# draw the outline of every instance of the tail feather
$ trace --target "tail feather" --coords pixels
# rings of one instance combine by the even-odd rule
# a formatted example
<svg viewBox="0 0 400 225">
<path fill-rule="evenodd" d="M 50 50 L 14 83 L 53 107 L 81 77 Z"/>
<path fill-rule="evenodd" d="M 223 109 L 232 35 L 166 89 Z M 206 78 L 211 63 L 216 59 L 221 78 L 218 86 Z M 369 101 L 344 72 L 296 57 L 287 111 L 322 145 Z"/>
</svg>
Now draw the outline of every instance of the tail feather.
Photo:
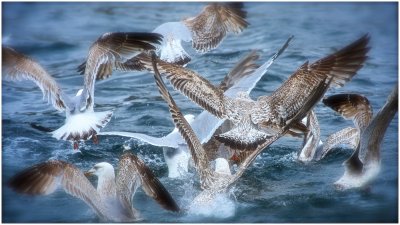
<svg viewBox="0 0 400 225">
<path fill-rule="evenodd" d="M 98 133 L 101 128 L 105 127 L 110 120 L 112 115 L 112 111 L 107 111 L 103 112 L 88 112 L 76 114 L 71 116 L 67 117 L 66 121 L 64 125 L 58 129 L 52 132 L 52 136 L 58 140 L 79 141 L 85 141 L 91 138 Z"/>
</svg>

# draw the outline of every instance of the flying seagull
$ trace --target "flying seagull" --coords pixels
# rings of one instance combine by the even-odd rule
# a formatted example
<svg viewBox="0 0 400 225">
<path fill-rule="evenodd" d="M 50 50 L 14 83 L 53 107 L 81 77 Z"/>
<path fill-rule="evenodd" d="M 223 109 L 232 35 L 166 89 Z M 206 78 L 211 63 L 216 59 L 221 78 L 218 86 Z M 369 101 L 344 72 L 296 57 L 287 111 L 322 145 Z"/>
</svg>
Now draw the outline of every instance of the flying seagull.
<svg viewBox="0 0 400 225">
<path fill-rule="evenodd" d="M 243 3 L 237 2 L 227 3 L 218 3 L 214 2 L 204 7 L 200 14 L 194 17 L 188 18 L 178 22 L 170 22 L 164 23 L 157 27 L 152 32 L 161 34 L 163 36 L 161 46 L 156 49 L 161 59 L 171 63 L 176 63 L 180 65 L 186 65 L 191 59 L 188 53 L 182 48 L 181 41 L 192 43 L 192 47 L 197 51 L 203 53 L 207 52 L 217 47 L 228 33 L 233 33 L 237 34 L 242 32 L 249 24 L 246 20 L 247 13 L 243 9 Z M 145 69 L 138 57 L 133 57 L 125 63 L 114 66 L 115 69 L 124 71 L 141 70 Z M 104 79 L 109 77 L 112 73 L 112 65 L 103 64 L 97 75 L 97 79 Z M 85 69 L 86 61 L 78 67 L 78 72 L 83 73 Z"/>
<path fill-rule="evenodd" d="M 357 94 L 340 94 L 331 96 L 323 100 L 323 103 L 335 111 L 339 113 L 346 119 L 352 119 L 356 127 L 357 133 L 357 145 L 353 154 L 343 164 L 345 168 L 345 173 L 339 180 L 335 182 L 335 187 L 340 190 L 364 187 L 368 185 L 375 179 L 379 172 L 381 163 L 380 152 L 380 146 L 388 126 L 395 115 L 398 111 L 398 85 L 397 83 L 389 96 L 385 104 L 372 120 L 372 109 L 367 98 Z"/>
<path fill-rule="evenodd" d="M 260 56 L 254 51 L 251 52 L 236 64 L 225 77 L 218 87 L 220 89 L 227 95 L 234 95 L 238 92 L 243 92 L 250 93 L 257 83 L 267 71 L 272 64 L 284 51 L 288 46 L 291 40 L 290 37 L 277 52 L 263 64 L 259 67 L 254 63 Z M 175 178 L 180 176 L 188 171 L 188 164 L 190 157 L 186 142 L 184 141 L 176 128 L 172 132 L 161 138 L 149 136 L 145 134 L 137 133 L 113 131 L 107 132 L 100 132 L 99 135 L 113 135 L 134 138 L 152 145 L 163 147 L 164 157 L 168 167 L 169 177 Z M 218 133 L 228 131 L 220 128 L 224 123 L 231 123 L 222 119 L 217 118 L 205 110 L 195 117 L 192 115 L 185 115 L 185 119 L 189 122 L 194 131 L 200 140 L 202 144 L 211 145 L 215 145 L 216 141 L 214 137 Z M 210 150 L 206 152 L 209 155 L 217 155 Z"/>
<path fill-rule="evenodd" d="M 367 57 L 366 54 L 369 50 L 367 46 L 369 39 L 368 34 L 364 36 L 347 46 L 311 64 L 307 61 L 293 74 L 275 91 L 270 96 L 261 96 L 255 101 L 250 98 L 247 92 L 239 92 L 236 96 L 229 96 L 198 74 L 188 69 L 178 65 L 165 62 L 161 60 L 157 60 L 157 66 L 161 74 L 164 74 L 170 81 L 174 88 L 178 90 L 201 107 L 217 117 L 227 119 L 233 122 L 235 126 L 232 130 L 216 136 L 219 141 L 232 148 L 244 150 L 254 150 L 255 147 L 277 132 L 281 132 L 282 127 L 289 123 L 307 98 L 312 90 L 323 80 L 328 80 L 332 78 L 331 87 L 338 87 L 342 86 L 353 77 L 362 66 Z M 304 133 L 308 130 L 299 120 L 291 128 L 291 132 L 300 132 Z M 151 59 L 141 54 L 141 60 L 145 65 L 147 69 L 152 70 Z"/>
<path fill-rule="evenodd" d="M 162 37 L 158 34 L 148 33 L 106 33 L 96 40 L 90 48 L 87 58 L 87 65 L 84 72 L 84 87 L 77 92 L 76 96 L 72 97 L 67 96 L 52 76 L 48 74 L 44 68 L 38 63 L 32 59 L 8 47 L 2 47 L 3 56 L 2 61 L 2 70 L 5 78 L 12 80 L 30 80 L 36 83 L 42 91 L 45 98 L 48 98 L 56 109 L 60 111 L 65 111 L 66 115 L 66 120 L 64 125 L 58 129 L 52 132 L 52 136 L 59 140 L 67 140 L 73 142 L 74 148 L 78 149 L 78 141 L 91 139 L 97 144 L 97 138 L 96 134 L 108 123 L 112 115 L 112 111 L 98 112 L 94 112 L 94 85 L 96 75 L 101 65 L 105 64 L 115 66 L 140 53 L 157 49 L 154 45 L 160 43 Z"/>
<path fill-rule="evenodd" d="M 133 206 L 133 198 L 138 187 L 141 186 L 145 193 L 154 199 L 165 209 L 176 212 L 180 210 L 174 199 L 146 165 L 135 155 L 131 153 L 125 153 L 120 157 L 118 172 L 116 178 L 113 166 L 106 162 L 97 163 L 92 169 L 84 173 L 73 165 L 69 163 L 57 160 L 49 161 L 37 164 L 20 172 L 10 179 L 9 186 L 17 192 L 32 195 L 48 195 L 54 192 L 56 189 L 61 188 L 67 193 L 80 199 L 90 206 L 102 221 L 123 222 L 131 222 L 141 219 L 140 214 Z M 90 174 L 98 177 L 97 188 L 94 187 L 87 178 Z"/>
<path fill-rule="evenodd" d="M 183 116 L 172 97 L 169 93 L 164 84 L 160 74 L 157 69 L 156 56 L 152 55 L 152 60 L 154 68 L 154 75 L 156 83 L 163 98 L 167 103 L 173 120 L 178 130 L 187 143 L 197 172 L 200 178 L 200 185 L 203 190 L 194 200 L 192 204 L 201 204 L 206 203 L 213 199 L 217 193 L 226 193 L 229 188 L 234 184 L 236 180 L 240 178 L 244 172 L 253 161 L 259 153 L 286 133 L 288 129 L 294 122 L 302 119 L 315 103 L 319 101 L 329 86 L 332 79 L 326 82 L 327 77 L 319 83 L 312 91 L 291 122 L 288 123 L 282 130 L 282 132 L 275 134 L 259 145 L 257 147 L 238 167 L 237 171 L 232 175 L 229 165 L 226 159 L 222 158 L 217 158 L 215 161 L 215 170 L 211 167 L 210 162 L 206 155 L 206 151 L 203 147 L 200 141 L 190 125 Z"/>
</svg>

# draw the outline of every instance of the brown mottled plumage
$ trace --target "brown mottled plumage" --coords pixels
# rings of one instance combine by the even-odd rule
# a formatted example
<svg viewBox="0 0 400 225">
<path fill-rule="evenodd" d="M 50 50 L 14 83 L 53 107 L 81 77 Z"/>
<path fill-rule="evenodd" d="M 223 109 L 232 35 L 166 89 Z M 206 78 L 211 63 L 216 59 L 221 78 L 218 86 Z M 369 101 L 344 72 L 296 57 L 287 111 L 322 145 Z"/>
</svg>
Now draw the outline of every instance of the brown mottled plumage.
<svg viewBox="0 0 400 225">
<path fill-rule="evenodd" d="M 286 133 L 292 122 L 283 128 L 281 132 L 267 139 L 256 147 L 255 151 L 246 158 L 240 165 L 237 171 L 233 176 L 231 173 L 220 173 L 211 169 L 210 162 L 207 157 L 206 152 L 193 130 L 180 111 L 172 97 L 167 90 L 159 72 L 157 66 L 155 55 L 152 55 L 152 64 L 154 71 L 154 75 L 156 83 L 163 98 L 167 103 L 173 120 L 180 133 L 187 143 L 188 146 L 197 171 L 200 177 L 200 181 L 202 189 L 212 193 L 225 192 L 243 173 L 260 152 Z M 305 116 L 306 114 L 311 108 L 321 97 L 328 87 L 332 79 L 327 82 L 324 78 L 311 93 L 305 101 L 305 103 L 294 117 L 294 122 Z M 210 196 L 208 194 L 204 196 Z"/>
<path fill-rule="evenodd" d="M 239 33 L 250 24 L 245 20 L 247 12 L 243 10 L 243 3 L 237 2 L 232 3 L 212 3 L 206 6 L 198 16 L 186 19 L 183 22 L 190 30 L 192 34 L 192 47 L 201 52 L 205 52 L 210 50 L 216 48 L 228 32 Z"/>
<path fill-rule="evenodd" d="M 324 104 L 332 109 L 337 112 L 346 119 L 351 119 L 359 130 L 363 131 L 367 127 L 371 120 L 373 115 L 373 111 L 370 105 L 369 101 L 366 97 L 356 94 L 336 94 L 338 95 L 333 95 L 323 99 Z"/>
<path fill-rule="evenodd" d="M 69 194 L 82 200 L 92 208 L 102 219 L 106 213 L 106 208 L 101 203 L 101 198 L 94 187 L 79 169 L 72 165 L 66 162 L 55 160 L 44 162 L 44 163 L 37 164 L 18 173 L 9 180 L 8 185 L 17 192 L 32 195 L 45 195 L 52 194 L 57 188 L 61 187 Z"/>
<path fill-rule="evenodd" d="M 150 168 L 146 166 L 142 160 L 135 155 L 131 153 L 126 153 L 121 156 L 119 164 L 119 170 L 116 182 L 118 189 L 123 197 L 125 202 L 130 202 L 129 206 L 132 206 L 132 196 L 133 192 L 123 189 L 127 187 L 134 188 L 132 181 L 136 175 L 141 181 L 142 188 L 147 195 L 151 197 L 155 200 L 164 208 L 168 210 L 177 212 L 180 210 L 179 207 L 166 189 L 153 173 Z M 126 185 L 128 183 L 131 185 Z"/>
<path fill-rule="evenodd" d="M 62 98 L 62 91 L 52 76 L 48 74 L 46 70 L 42 66 L 32 59 L 20 53 L 9 47 L 2 46 L 2 73 L 4 78 L 16 81 L 23 80 L 30 80 L 36 83 L 41 90 L 45 98 L 49 99 L 52 103 L 55 108 L 60 111 L 65 111 L 66 106 Z"/>
<path fill-rule="evenodd" d="M 113 68 L 125 70 L 128 69 L 122 64 L 126 61 L 142 52 L 155 50 L 154 44 L 159 44 L 161 40 L 162 36 L 155 33 L 135 33 L 133 32 L 129 33 L 118 32 L 114 33 L 105 33 L 93 43 L 89 50 L 89 53 L 84 68 L 81 64 L 81 69 L 84 69 L 84 82 L 87 93 L 84 90 L 83 94 L 88 94 L 88 102 L 87 107 L 93 106 L 94 84 L 96 77 L 108 76 L 113 69 Z"/>
<path fill-rule="evenodd" d="M 244 77 L 251 75 L 259 66 L 254 62 L 259 59 L 260 55 L 254 50 L 253 50 L 236 64 L 224 78 L 219 85 L 219 89 L 220 89 L 225 92 L 227 90 L 235 84 L 236 82 Z"/>
<path fill-rule="evenodd" d="M 230 98 L 224 95 L 223 91 L 215 87 L 208 81 L 198 74 L 186 68 L 165 62 L 161 60 L 157 60 L 157 66 L 160 72 L 170 80 L 172 85 L 186 96 L 203 108 L 218 117 L 228 119 L 235 123 L 238 131 L 247 131 L 241 134 L 227 133 L 220 135 L 222 141 L 227 145 L 233 147 L 243 146 L 243 149 L 254 150 L 254 143 L 259 143 L 260 140 L 277 132 L 291 120 L 301 107 L 306 99 L 314 88 L 323 80 L 332 80 L 332 86 L 342 85 L 347 81 L 351 79 L 362 66 L 367 57 L 369 36 L 365 35 L 351 44 L 336 52 L 311 64 L 305 63 L 293 74 L 275 91 L 269 96 L 260 96 L 257 101 L 253 101 L 246 93 L 239 93 L 237 98 Z M 151 60 L 148 58 L 141 58 L 147 69 L 152 69 Z M 240 136 L 240 140 L 236 138 Z"/>
<path fill-rule="evenodd" d="M 137 188 L 141 185 L 146 194 L 156 200 L 163 208 L 173 211 L 179 211 L 179 207 L 168 192 L 147 166 L 141 160 L 131 153 L 124 153 L 121 157 L 119 164 L 119 170 L 116 179 L 112 165 L 105 163 L 98 163 L 90 170 L 84 174 L 76 167 L 66 162 L 55 160 L 37 164 L 20 172 L 11 178 L 8 184 L 11 188 L 17 192 L 32 195 L 47 195 L 53 193 L 57 188 L 61 187 L 69 194 L 82 200 L 91 207 L 102 220 L 118 222 L 126 222 L 138 220 L 139 216 L 138 212 L 134 209 L 132 200 Z M 96 174 L 99 178 L 97 190 L 86 177 L 91 174 Z"/>
<path fill-rule="evenodd" d="M 344 144 L 349 145 L 351 149 L 356 149 L 360 139 L 360 134 L 358 129 L 353 127 L 348 127 L 329 135 L 323 144 L 321 151 L 317 153 L 316 160 L 320 160 L 324 158 L 333 148 L 339 145 Z"/>
</svg>

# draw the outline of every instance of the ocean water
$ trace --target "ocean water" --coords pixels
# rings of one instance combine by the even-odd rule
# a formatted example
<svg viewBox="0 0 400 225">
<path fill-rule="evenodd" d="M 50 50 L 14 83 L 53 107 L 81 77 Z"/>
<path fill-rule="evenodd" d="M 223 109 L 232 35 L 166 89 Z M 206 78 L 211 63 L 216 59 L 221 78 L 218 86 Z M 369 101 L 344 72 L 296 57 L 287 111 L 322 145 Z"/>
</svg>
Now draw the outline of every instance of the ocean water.
<svg viewBox="0 0 400 225">
<path fill-rule="evenodd" d="M 216 84 L 220 81 L 239 59 L 256 48 L 261 56 L 259 63 L 265 62 L 285 41 L 291 34 L 296 37 L 286 51 L 271 67 L 251 93 L 253 98 L 271 93 L 301 65 L 307 60 L 314 61 L 334 51 L 367 33 L 371 36 L 369 57 L 365 65 L 353 79 L 342 88 L 329 90 L 327 95 L 349 92 L 362 94 L 368 97 L 375 113 L 381 107 L 398 79 L 398 3 L 248 3 L 244 5 L 248 13 L 249 26 L 241 35 L 229 35 L 218 48 L 206 54 L 198 54 L 192 50 L 193 60 L 188 66 Z M 214 213 L 193 214 L 187 211 L 178 214 L 165 211 L 139 190 L 133 202 L 144 218 L 143 222 L 238 222 L 243 223 L 264 222 L 398 222 L 398 116 L 396 115 L 388 128 L 381 147 L 382 168 L 379 176 L 368 190 L 336 191 L 332 184 L 345 172 L 342 163 L 351 153 L 350 149 L 341 147 L 318 163 L 303 164 L 295 159 L 302 143 L 300 139 L 282 138 L 262 153 L 238 182 L 230 196 L 218 198 Z M 167 167 L 164 161 L 161 148 L 120 137 L 100 137 L 100 144 L 96 145 L 89 141 L 77 152 L 72 150 L 70 143 L 56 140 L 48 134 L 31 128 L 30 123 L 35 123 L 56 129 L 64 123 L 64 116 L 43 100 L 39 88 L 29 82 L 17 83 L 2 81 L 2 222 L 100 222 L 94 213 L 81 201 L 60 190 L 48 196 L 24 196 L 14 192 L 5 185 L 10 177 L 28 166 L 51 159 L 65 160 L 84 170 L 91 168 L 95 163 L 107 161 L 116 166 L 124 149 L 129 149 L 144 159 L 181 206 L 185 208 L 198 192 L 196 173 L 181 179 L 167 178 Z M 83 77 L 76 72 L 76 68 L 85 58 L 91 43 L 105 32 L 120 31 L 150 31 L 163 22 L 177 21 L 197 14 L 206 3 L 131 3 L 127 2 L 91 3 L 24 3 L 2 2 L 3 35 L 2 44 L 10 46 L 34 58 L 52 74 L 66 92 L 72 95 L 82 86 Z M 96 83 L 95 97 L 95 109 L 99 111 L 114 109 L 114 115 L 104 131 L 121 131 L 140 132 L 159 137 L 167 134 L 174 128 L 166 103 L 161 99 L 152 76 L 145 72 L 126 73 L 115 72 L 111 78 Z M 321 125 L 322 141 L 331 133 L 352 124 L 319 103 L 315 109 Z M 178 105 L 184 113 L 199 114 L 202 110 L 176 91 L 167 83 Z"/>
</svg>

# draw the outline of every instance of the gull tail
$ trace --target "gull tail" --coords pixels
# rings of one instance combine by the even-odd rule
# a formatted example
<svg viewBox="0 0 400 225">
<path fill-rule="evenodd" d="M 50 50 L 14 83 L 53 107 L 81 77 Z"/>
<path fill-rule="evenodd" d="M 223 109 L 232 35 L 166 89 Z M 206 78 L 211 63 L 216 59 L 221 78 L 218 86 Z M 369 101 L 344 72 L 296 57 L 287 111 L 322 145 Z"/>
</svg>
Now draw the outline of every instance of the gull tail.
<svg viewBox="0 0 400 225">
<path fill-rule="evenodd" d="M 52 132 L 53 137 L 59 140 L 66 140 L 76 142 L 83 140 L 85 141 L 93 137 L 96 143 L 96 135 L 101 128 L 105 127 L 110 120 L 113 113 L 112 111 L 106 111 L 104 112 L 86 112 L 72 115 L 68 116 L 64 125 L 58 129 Z"/>
<path fill-rule="evenodd" d="M 161 47 L 160 55 L 160 59 L 170 63 L 173 63 L 184 66 L 185 65 L 192 60 L 191 59 L 189 55 L 186 51 L 185 51 L 181 45 L 181 41 L 180 40 L 170 39 L 172 40 L 164 41 Z"/>
</svg>

